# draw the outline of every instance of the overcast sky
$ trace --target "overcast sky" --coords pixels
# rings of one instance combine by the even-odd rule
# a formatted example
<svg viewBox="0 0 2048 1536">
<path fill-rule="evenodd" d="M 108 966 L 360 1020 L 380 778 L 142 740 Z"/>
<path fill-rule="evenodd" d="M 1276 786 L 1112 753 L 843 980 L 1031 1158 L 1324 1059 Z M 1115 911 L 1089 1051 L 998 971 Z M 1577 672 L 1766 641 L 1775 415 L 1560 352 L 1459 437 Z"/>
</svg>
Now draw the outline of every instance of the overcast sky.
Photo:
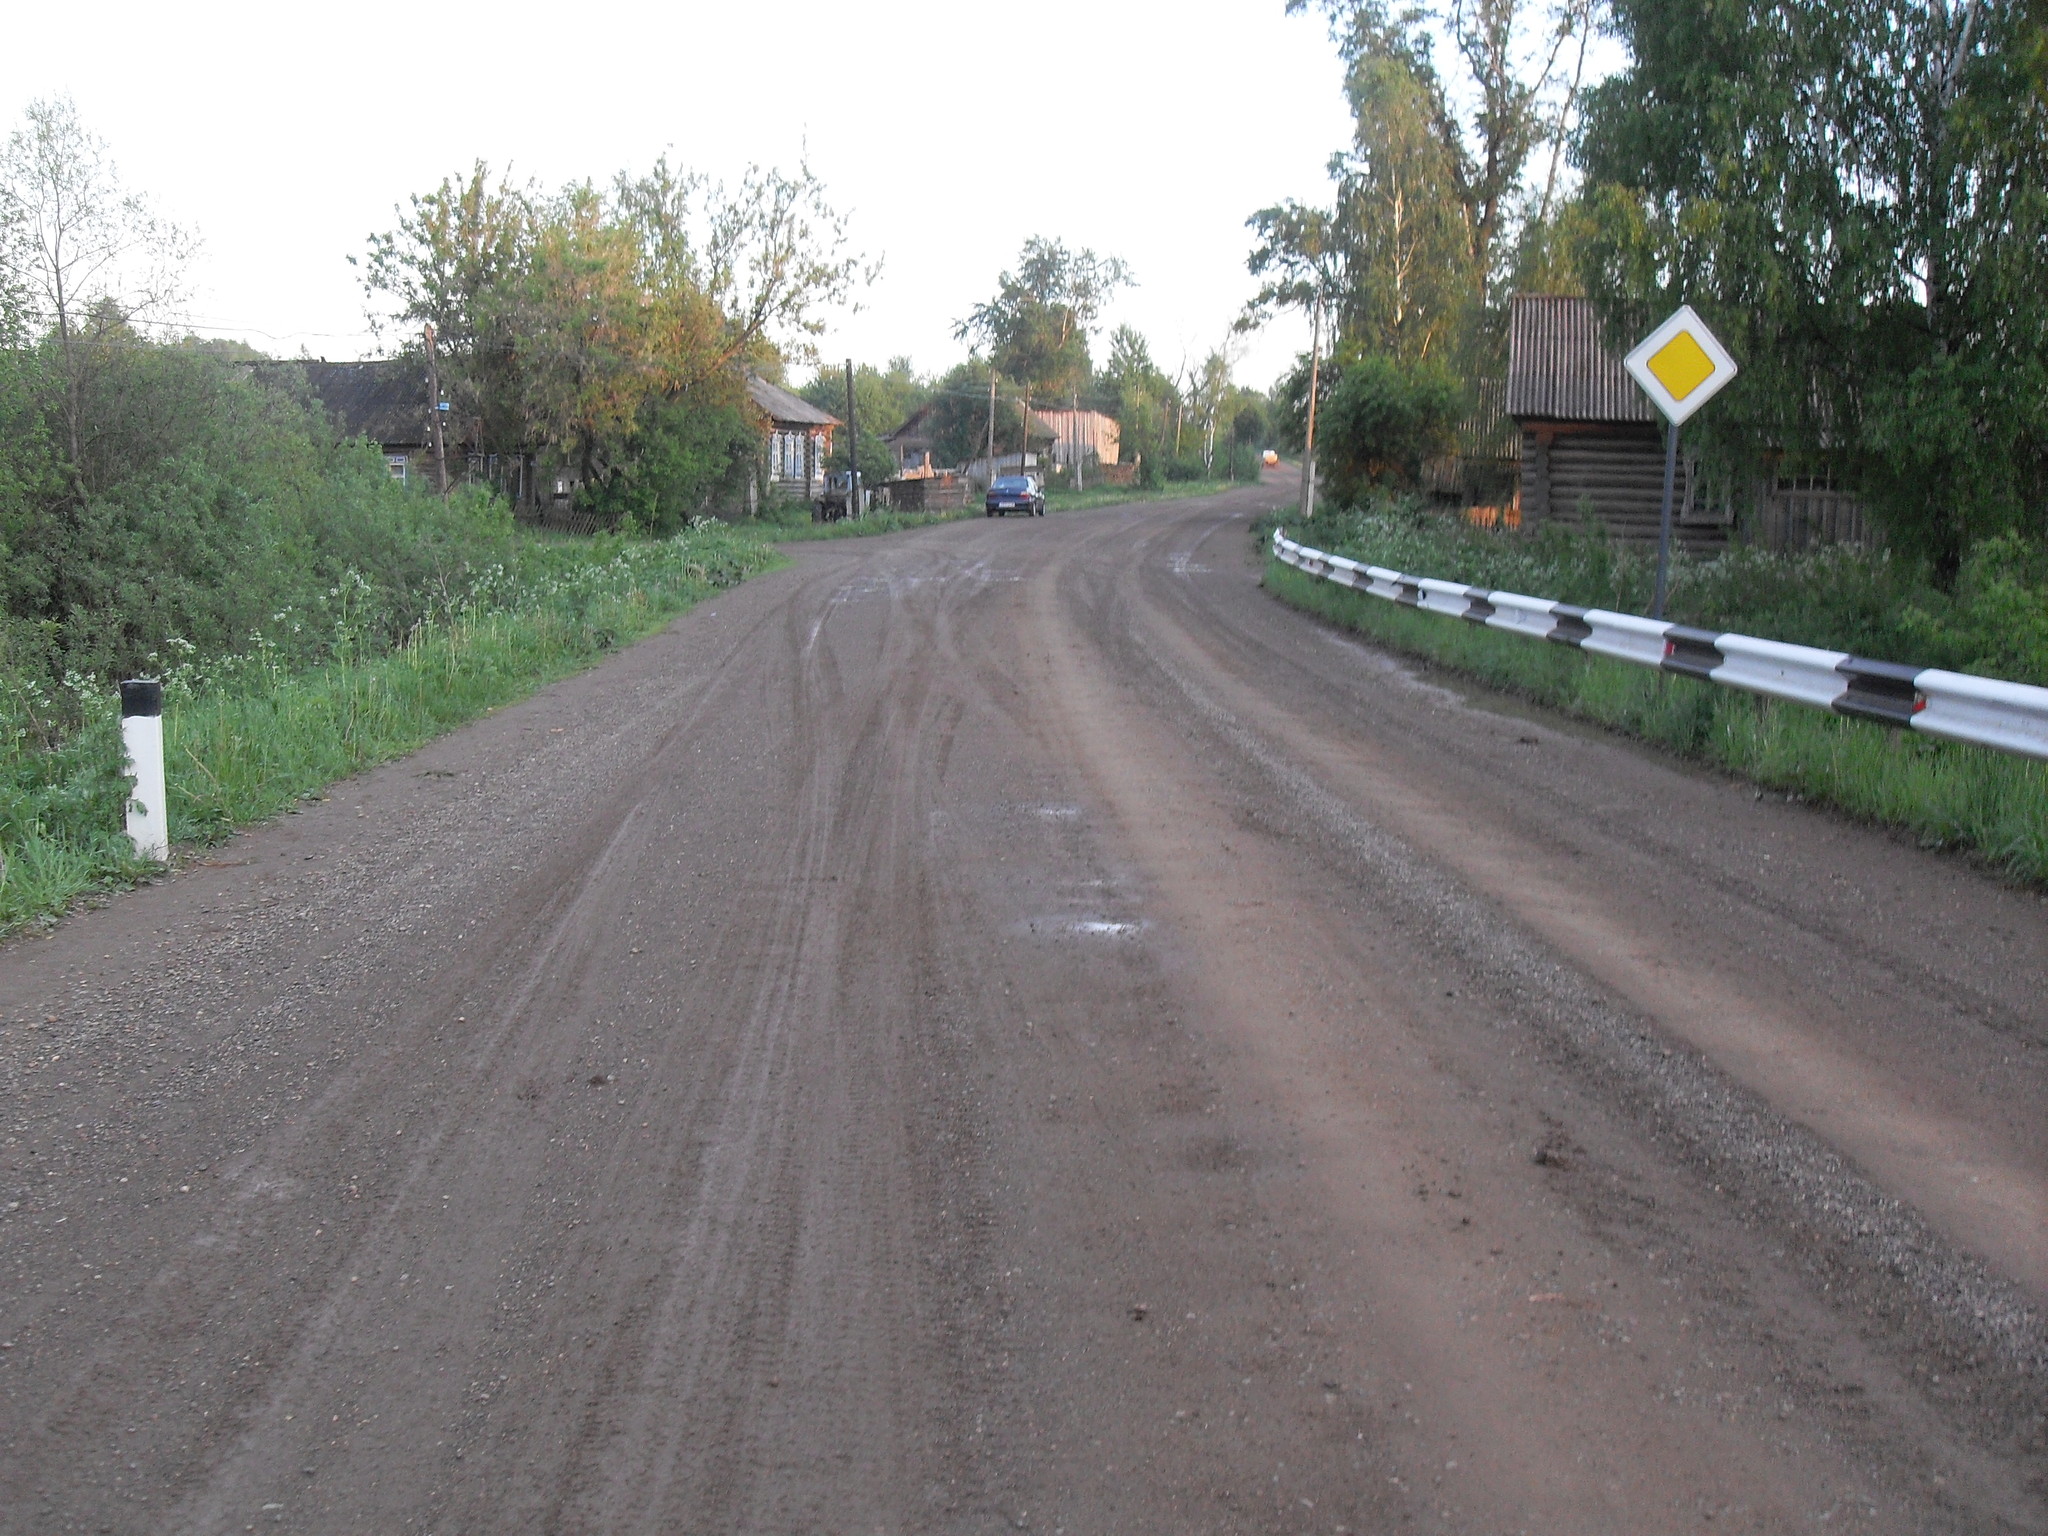
<svg viewBox="0 0 2048 1536">
<path fill-rule="evenodd" d="M 1125 258 L 1139 280 L 1107 318 L 1139 327 L 1167 368 L 1220 344 L 1253 285 L 1244 268 L 1250 212 L 1285 197 L 1325 198 L 1325 161 L 1350 138 L 1339 67 L 1321 17 L 1285 15 L 1283 0 L 1045 0 L 1017 9 L 925 0 L 640 5 L 598 0 L 573 5 L 391 8 L 82 0 L 82 4 L 13 9 L 0 107 L 11 127 L 29 99 L 69 91 L 87 125 L 109 142 L 125 180 L 203 238 L 189 313 L 194 324 L 285 355 L 374 356 L 351 254 L 394 221 L 394 205 L 481 158 L 549 184 L 643 167 L 665 148 L 679 164 L 733 179 L 751 162 L 793 167 L 804 154 L 851 217 L 853 245 L 885 264 L 856 314 L 835 313 L 821 351 L 878 363 L 902 354 L 932 372 L 963 355 L 951 331 L 1033 233 Z M 1240 379 L 1264 388 L 1306 344 L 1305 326 L 1283 320 L 1241 343 Z"/>
</svg>

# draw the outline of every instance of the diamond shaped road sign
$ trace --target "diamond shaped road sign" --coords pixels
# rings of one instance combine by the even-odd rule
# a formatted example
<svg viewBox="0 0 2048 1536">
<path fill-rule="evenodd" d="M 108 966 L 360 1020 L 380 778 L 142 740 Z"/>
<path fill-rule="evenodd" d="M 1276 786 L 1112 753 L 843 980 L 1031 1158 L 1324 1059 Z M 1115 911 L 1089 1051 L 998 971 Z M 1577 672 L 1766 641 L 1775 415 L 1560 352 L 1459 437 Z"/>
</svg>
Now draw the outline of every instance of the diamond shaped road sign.
<svg viewBox="0 0 2048 1536">
<path fill-rule="evenodd" d="M 1690 306 L 1682 306 L 1627 355 L 1623 365 L 1673 425 L 1684 422 L 1737 375 L 1737 364 Z"/>
</svg>

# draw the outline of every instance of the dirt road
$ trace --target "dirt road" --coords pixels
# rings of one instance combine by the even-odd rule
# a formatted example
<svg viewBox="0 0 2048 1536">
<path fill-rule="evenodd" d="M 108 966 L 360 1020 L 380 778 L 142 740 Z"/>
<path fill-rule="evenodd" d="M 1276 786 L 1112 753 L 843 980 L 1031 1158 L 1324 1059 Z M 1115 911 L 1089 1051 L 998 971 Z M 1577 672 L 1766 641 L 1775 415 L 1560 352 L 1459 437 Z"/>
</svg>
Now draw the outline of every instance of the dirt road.
<svg viewBox="0 0 2048 1536">
<path fill-rule="evenodd" d="M 1222 498 L 816 545 L 611 662 L 234 842 L 201 866 L 0 953 L 0 1531 L 485 1533 L 1316 1532 L 2048 1531 L 2048 909 L 1943 857 L 1446 683 L 1335 635 L 1261 595 L 1245 523 L 1278 484 Z"/>
</svg>

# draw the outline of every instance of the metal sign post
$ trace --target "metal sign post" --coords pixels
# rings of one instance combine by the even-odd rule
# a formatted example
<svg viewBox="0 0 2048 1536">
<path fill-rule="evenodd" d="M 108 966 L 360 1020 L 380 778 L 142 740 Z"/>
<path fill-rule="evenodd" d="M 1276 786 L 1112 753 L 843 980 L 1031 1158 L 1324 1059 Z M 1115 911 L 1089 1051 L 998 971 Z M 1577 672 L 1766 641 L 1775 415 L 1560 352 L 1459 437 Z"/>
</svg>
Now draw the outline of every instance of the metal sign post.
<svg viewBox="0 0 2048 1536">
<path fill-rule="evenodd" d="M 1623 364 L 1667 420 L 1666 460 L 1660 518 L 1657 570 L 1651 617 L 1663 618 L 1667 591 L 1679 437 L 1682 424 L 1734 378 L 1739 369 L 1732 357 L 1690 306 L 1682 306 L 1630 352 Z"/>
</svg>

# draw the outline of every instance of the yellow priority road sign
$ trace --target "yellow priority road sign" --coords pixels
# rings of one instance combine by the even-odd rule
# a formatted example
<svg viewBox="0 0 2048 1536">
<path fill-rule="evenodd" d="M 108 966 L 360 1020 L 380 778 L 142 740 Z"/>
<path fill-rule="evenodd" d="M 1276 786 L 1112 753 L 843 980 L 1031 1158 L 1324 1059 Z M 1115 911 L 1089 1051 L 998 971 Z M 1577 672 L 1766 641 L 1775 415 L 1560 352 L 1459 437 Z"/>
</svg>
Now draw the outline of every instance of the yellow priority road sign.
<svg viewBox="0 0 2048 1536">
<path fill-rule="evenodd" d="M 1690 306 L 1682 306 L 1627 355 L 1623 364 L 1670 423 L 1681 424 L 1730 382 L 1738 371 L 1735 361 Z"/>
</svg>

